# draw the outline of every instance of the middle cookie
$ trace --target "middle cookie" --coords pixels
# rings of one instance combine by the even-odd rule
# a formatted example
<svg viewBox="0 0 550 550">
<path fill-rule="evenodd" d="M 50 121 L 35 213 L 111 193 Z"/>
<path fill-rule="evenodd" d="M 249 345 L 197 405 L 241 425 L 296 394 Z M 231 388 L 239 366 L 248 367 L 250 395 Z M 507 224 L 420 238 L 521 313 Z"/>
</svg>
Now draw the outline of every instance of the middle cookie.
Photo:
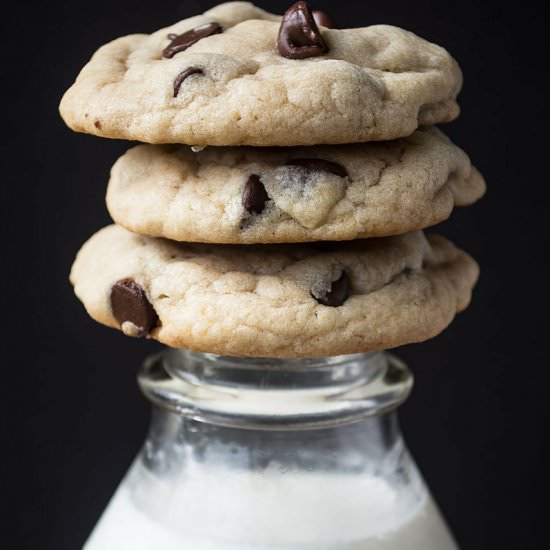
<svg viewBox="0 0 550 550">
<path fill-rule="evenodd" d="M 389 142 L 300 148 L 225 148 L 211 147 L 196 153 L 186 146 L 163 146 L 141 145 L 130 150 L 117 161 L 113 168 L 107 194 L 107 205 L 114 221 L 136 233 L 180 241 L 218 243 L 265 243 L 346 240 L 399 234 L 433 225 L 447 218 L 455 206 L 468 205 L 480 198 L 486 189 L 483 178 L 471 164 L 466 154 L 434 127 L 416 131 L 409 137 Z"/>
</svg>

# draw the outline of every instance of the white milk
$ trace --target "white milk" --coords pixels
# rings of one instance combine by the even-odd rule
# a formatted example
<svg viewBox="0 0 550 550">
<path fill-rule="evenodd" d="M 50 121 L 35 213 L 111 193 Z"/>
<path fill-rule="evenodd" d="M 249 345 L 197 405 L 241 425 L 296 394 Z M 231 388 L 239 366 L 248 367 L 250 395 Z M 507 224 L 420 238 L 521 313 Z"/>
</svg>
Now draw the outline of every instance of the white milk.
<svg viewBox="0 0 550 550">
<path fill-rule="evenodd" d="M 216 471 L 204 487 L 204 475 L 200 476 L 200 486 L 193 481 L 193 476 L 186 473 L 185 480 L 175 479 L 170 483 L 143 480 L 147 475 L 142 468 L 135 469 L 130 477 L 139 482 L 125 480 L 115 495 L 84 548 L 90 550 L 458 550 L 430 496 L 412 497 L 410 493 L 401 496 L 383 479 L 367 476 L 362 477 L 341 475 L 301 474 L 270 472 L 244 474 L 233 471 L 223 475 Z"/>
</svg>

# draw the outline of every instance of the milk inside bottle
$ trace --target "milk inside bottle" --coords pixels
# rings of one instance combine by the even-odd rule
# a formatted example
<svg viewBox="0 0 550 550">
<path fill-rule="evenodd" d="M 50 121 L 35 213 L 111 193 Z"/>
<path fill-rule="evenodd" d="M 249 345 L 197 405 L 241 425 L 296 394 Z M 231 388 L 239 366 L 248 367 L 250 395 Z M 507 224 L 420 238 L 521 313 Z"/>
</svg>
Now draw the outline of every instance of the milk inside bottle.
<svg viewBox="0 0 550 550">
<path fill-rule="evenodd" d="M 86 543 L 85 550 L 454 550 L 458 549 L 404 443 L 397 420 L 396 408 L 409 394 L 413 381 L 406 366 L 389 354 L 382 353 L 288 362 L 230 358 L 175 351 L 163 353 L 145 364 L 138 379 L 142 389 L 154 404 L 152 422 L 145 444 Z"/>
</svg>

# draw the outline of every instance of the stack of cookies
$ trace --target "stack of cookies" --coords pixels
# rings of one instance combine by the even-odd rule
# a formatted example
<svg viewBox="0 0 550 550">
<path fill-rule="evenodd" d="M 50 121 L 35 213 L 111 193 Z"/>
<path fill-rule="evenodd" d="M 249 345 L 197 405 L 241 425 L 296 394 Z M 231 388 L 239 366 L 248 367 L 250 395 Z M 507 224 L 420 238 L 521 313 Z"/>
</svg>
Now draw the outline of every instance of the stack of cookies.
<svg viewBox="0 0 550 550">
<path fill-rule="evenodd" d="M 105 137 L 142 141 L 114 163 L 107 193 L 107 206 L 116 224 L 102 229 L 81 248 L 70 275 L 77 294 L 92 317 L 129 335 L 151 337 L 170 346 L 227 355 L 293 358 L 366 352 L 424 340 L 441 332 L 468 303 L 479 272 L 475 261 L 442 237 L 423 234 L 422 229 L 446 219 L 455 206 L 472 204 L 483 195 L 486 185 L 465 154 L 432 125 L 454 119 L 459 111 L 456 100 L 462 81 L 459 66 L 445 50 L 401 29 L 385 25 L 339 30 L 325 13 L 314 11 L 304 2 L 296 2 L 282 18 L 244 2 L 230 2 L 149 35 L 137 34 L 117 39 L 98 50 L 61 101 L 61 115 L 72 129 Z"/>
</svg>

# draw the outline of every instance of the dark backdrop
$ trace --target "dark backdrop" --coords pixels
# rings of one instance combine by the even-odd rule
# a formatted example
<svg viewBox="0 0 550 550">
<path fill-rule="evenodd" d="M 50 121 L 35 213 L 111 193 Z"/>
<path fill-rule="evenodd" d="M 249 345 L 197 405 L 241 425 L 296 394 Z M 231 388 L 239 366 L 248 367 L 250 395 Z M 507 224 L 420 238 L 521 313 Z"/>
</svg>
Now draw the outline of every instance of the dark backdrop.
<svg viewBox="0 0 550 550">
<path fill-rule="evenodd" d="M 129 144 L 75 134 L 66 129 L 57 113 L 57 101 L 98 45 L 123 34 L 150 31 L 215 4 L 209 1 L 169 2 L 51 2 L 37 4 L 18 2 L 2 8 L 2 115 L 2 243 L 9 256 L 2 263 L 2 321 L 5 334 L 1 383 L 4 433 L 0 445 L 4 464 L 1 495 L 9 514 L 3 514 L 0 541 L 6 536 L 5 549 L 79 549 L 140 444 L 148 423 L 149 407 L 135 386 L 136 367 L 156 344 L 128 339 L 89 320 L 66 279 L 74 253 L 90 234 L 109 221 L 103 202 L 109 167 Z M 401 419 L 408 443 L 464 549 L 542 548 L 543 514 L 537 506 L 545 479 L 546 399 L 546 282 L 544 255 L 548 242 L 544 128 L 547 100 L 543 77 L 547 69 L 545 19 L 541 5 L 527 2 L 494 6 L 466 0 L 459 3 L 424 1 L 351 2 L 319 0 L 315 5 L 330 12 L 343 27 L 385 23 L 400 25 L 448 48 L 459 61 L 465 73 L 465 85 L 460 97 L 463 113 L 459 120 L 443 129 L 467 151 L 488 180 L 489 192 L 479 205 L 459 211 L 440 229 L 480 261 L 483 273 L 471 305 L 440 338 L 398 351 L 415 370 L 416 390 L 402 410 Z M 287 3 L 265 0 L 261 6 L 281 13 Z"/>
</svg>

